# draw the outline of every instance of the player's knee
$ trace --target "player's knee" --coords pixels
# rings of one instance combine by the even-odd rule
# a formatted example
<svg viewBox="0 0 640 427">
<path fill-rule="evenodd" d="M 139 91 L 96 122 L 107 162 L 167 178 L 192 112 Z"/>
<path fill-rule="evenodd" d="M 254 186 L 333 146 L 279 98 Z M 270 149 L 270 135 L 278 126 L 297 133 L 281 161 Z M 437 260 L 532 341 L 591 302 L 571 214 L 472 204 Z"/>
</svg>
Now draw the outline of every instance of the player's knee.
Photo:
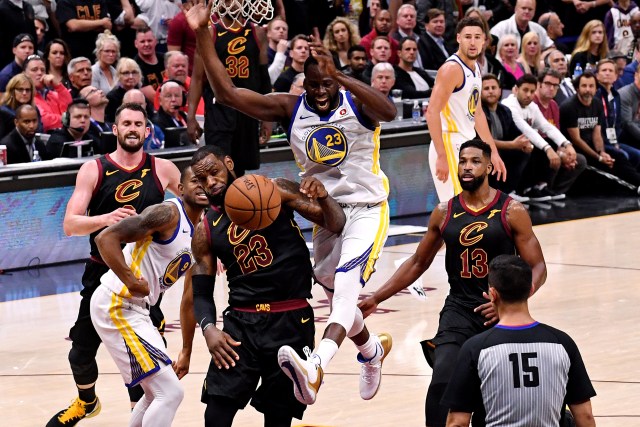
<svg viewBox="0 0 640 427">
<path fill-rule="evenodd" d="M 170 404 L 176 408 L 180 405 L 184 397 L 184 388 L 180 382 L 176 382 L 172 388 L 168 391 L 167 396 L 167 400 Z"/>
<path fill-rule="evenodd" d="M 73 346 L 70 352 L 68 358 L 74 378 L 77 384 L 90 384 L 95 382 L 98 377 L 98 367 L 95 358 L 95 352 L 80 350 Z"/>
<path fill-rule="evenodd" d="M 365 323 L 364 324 L 364 319 L 362 315 L 362 312 L 358 309 L 356 309 L 354 316 L 354 320 L 352 326 L 350 330 L 349 329 L 347 335 L 350 339 L 351 338 L 359 334 L 363 331 Z"/>
</svg>

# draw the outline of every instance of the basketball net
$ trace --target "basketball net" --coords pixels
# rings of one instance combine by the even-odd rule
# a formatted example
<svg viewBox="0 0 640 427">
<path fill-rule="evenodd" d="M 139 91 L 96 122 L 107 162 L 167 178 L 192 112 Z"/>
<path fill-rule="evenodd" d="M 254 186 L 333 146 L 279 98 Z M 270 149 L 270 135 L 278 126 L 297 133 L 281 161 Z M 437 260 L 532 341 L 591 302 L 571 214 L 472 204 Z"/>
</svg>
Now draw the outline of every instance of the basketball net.
<svg viewBox="0 0 640 427">
<path fill-rule="evenodd" d="M 271 0 L 213 0 L 213 5 L 211 11 L 211 20 L 214 24 L 219 23 L 226 29 L 233 29 L 243 27 L 248 19 L 258 24 L 264 21 L 269 21 L 273 18 L 274 10 Z"/>
</svg>

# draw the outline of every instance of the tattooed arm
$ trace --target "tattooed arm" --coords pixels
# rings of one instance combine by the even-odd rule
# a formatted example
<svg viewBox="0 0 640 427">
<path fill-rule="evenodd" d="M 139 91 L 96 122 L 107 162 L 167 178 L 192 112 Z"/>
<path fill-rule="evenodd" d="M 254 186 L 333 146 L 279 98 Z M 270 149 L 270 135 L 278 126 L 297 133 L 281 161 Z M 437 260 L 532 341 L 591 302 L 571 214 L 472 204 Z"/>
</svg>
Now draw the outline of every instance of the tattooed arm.
<svg viewBox="0 0 640 427">
<path fill-rule="evenodd" d="M 155 234 L 162 239 L 167 239 L 172 235 L 179 221 L 180 217 L 177 206 L 171 203 L 161 203 L 148 207 L 139 215 L 126 218 L 102 231 L 95 240 L 102 258 L 109 267 L 118 277 L 134 296 L 144 296 L 149 294 L 148 284 L 144 278 L 135 276 L 126 262 L 121 247 L 121 243 L 137 242 Z"/>
<path fill-rule="evenodd" d="M 305 177 L 300 184 L 282 178 L 275 179 L 275 182 L 280 191 L 282 203 L 299 213 L 303 217 L 334 233 L 339 233 L 342 229 L 345 223 L 345 216 L 343 211 L 339 204 L 331 197 L 328 194 L 322 183 L 317 178 L 311 177 Z"/>
</svg>

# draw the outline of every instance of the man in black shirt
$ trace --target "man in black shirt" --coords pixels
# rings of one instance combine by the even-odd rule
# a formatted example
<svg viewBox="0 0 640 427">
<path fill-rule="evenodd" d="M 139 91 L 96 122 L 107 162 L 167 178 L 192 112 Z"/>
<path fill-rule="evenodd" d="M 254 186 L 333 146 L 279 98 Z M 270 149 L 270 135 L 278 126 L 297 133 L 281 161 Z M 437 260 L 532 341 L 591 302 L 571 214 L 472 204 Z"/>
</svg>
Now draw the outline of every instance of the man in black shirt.
<svg viewBox="0 0 640 427">
<path fill-rule="evenodd" d="M 446 246 L 445 262 L 448 279 L 451 288 L 440 316 L 438 331 L 435 338 L 423 342 L 423 348 L 434 371 L 427 395 L 425 410 L 427 426 L 444 426 L 449 408 L 441 404 L 441 398 L 455 368 L 455 361 L 462 345 L 469 338 L 488 329 L 497 319 L 497 315 L 488 299 L 488 263 L 498 255 L 518 253 L 533 269 L 533 278 L 529 283 L 530 293 L 536 292 L 546 280 L 546 266 L 540 245 L 532 229 L 531 220 L 524 206 L 507 195 L 489 186 L 487 177 L 492 169 L 491 159 L 491 146 L 478 139 L 464 142 L 460 148 L 460 160 L 458 164 L 458 174 L 462 188 L 462 193 L 446 202 L 440 203 L 431 215 L 427 231 L 419 245 L 416 253 L 403 263 L 393 276 L 372 295 L 361 302 L 359 306 L 365 317 L 374 312 L 377 305 L 404 289 L 419 278 L 428 269 L 444 242 Z"/>
<path fill-rule="evenodd" d="M 498 313 L 499 323 L 492 329 L 470 338 L 462 347 L 453 375 L 442 401 L 451 408 L 447 421 L 447 426 L 468 426 L 472 413 L 480 407 L 486 409 L 486 425 L 534 426 L 555 427 L 560 424 L 564 406 L 568 403 L 577 427 L 588 427 L 595 426 L 590 399 L 596 395 L 576 344 L 566 333 L 535 321 L 530 315 L 527 301 L 530 295 L 532 274 L 530 266 L 516 255 L 500 255 L 492 260 L 489 266 L 489 295 Z"/>
<path fill-rule="evenodd" d="M 57 4 L 56 15 L 60 24 L 62 33 L 62 38 L 68 43 L 72 57 L 76 57 L 83 56 L 91 59 L 94 58 L 95 41 L 98 34 L 106 30 L 112 30 L 112 24 L 108 13 L 106 0 L 60 0 Z"/>
<path fill-rule="evenodd" d="M 35 41 L 36 39 L 36 33 L 34 21 L 35 15 L 32 5 L 25 1 L 21 2 L 21 7 L 15 1 L 7 0 L 0 0 L 0 27 L 2 30 L 2 37 L 0 37 L 0 68 L 4 67 L 12 61 L 12 43 L 15 37 L 22 33 L 29 33 Z"/>
<path fill-rule="evenodd" d="M 150 27 L 146 27 L 137 30 L 134 44 L 139 53 L 133 58 L 139 66 L 142 72 L 141 79 L 141 90 L 145 95 L 147 102 L 153 105 L 155 97 L 156 91 L 162 82 L 164 81 L 163 74 L 165 70 L 164 63 L 164 55 L 156 53 L 157 39 Z"/>
<path fill-rule="evenodd" d="M 633 167 L 622 153 L 615 150 L 606 151 L 601 128 L 604 124 L 604 116 L 602 104 L 594 101 L 597 86 L 596 77 L 590 72 L 585 72 L 574 81 L 575 88 L 577 92 L 573 97 L 564 102 L 560 108 L 560 114 L 561 130 L 573 145 L 577 152 L 584 154 L 589 165 L 618 177 L 633 187 L 635 191 L 640 191 L 640 174 Z"/>
</svg>

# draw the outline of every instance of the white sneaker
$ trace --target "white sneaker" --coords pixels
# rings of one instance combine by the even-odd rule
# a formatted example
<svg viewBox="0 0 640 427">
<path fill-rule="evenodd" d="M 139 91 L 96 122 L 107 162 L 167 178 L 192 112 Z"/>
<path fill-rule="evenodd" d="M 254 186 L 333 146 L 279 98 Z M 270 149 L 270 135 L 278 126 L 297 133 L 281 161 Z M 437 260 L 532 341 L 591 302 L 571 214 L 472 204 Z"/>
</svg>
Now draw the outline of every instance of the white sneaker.
<svg viewBox="0 0 640 427">
<path fill-rule="evenodd" d="M 278 362 L 283 372 L 292 380 L 296 399 L 303 404 L 310 405 L 314 403 L 323 378 L 323 371 L 320 366 L 311 361 L 311 352 L 307 346 L 304 350 L 308 360 L 303 360 L 291 346 L 282 346 L 278 352 Z"/>
<path fill-rule="evenodd" d="M 381 381 L 381 369 L 383 361 L 391 350 L 392 346 L 392 338 L 390 334 L 386 333 L 377 334 L 381 344 L 377 346 L 376 353 L 373 358 L 366 360 L 359 352 L 357 359 L 362 363 L 359 383 L 360 395 L 363 400 L 370 400 L 376 395 L 379 389 Z"/>
</svg>

